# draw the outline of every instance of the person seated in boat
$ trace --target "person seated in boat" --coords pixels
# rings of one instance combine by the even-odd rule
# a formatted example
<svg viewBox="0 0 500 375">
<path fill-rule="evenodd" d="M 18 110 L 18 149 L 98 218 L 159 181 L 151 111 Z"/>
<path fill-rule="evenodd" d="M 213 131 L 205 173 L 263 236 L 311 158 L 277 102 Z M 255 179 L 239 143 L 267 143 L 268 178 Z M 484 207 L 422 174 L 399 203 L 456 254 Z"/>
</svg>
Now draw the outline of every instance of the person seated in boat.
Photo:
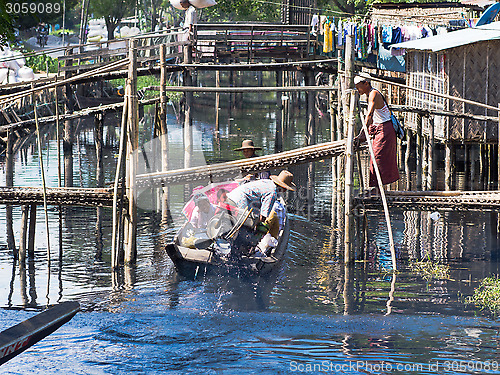
<svg viewBox="0 0 500 375">
<path fill-rule="evenodd" d="M 279 175 L 271 175 L 269 179 L 262 179 L 249 182 L 239 186 L 228 194 L 227 204 L 242 209 L 246 208 L 250 209 L 254 208 L 260 210 L 260 221 L 265 221 L 269 216 L 278 197 L 278 193 L 282 193 L 286 190 L 295 191 L 295 185 L 293 182 L 293 174 L 286 170 L 282 170 Z"/>
<path fill-rule="evenodd" d="M 249 158 L 258 157 L 255 151 L 263 148 L 254 146 L 254 142 L 251 140 L 244 140 L 241 147 L 233 150 L 236 151 L 241 151 L 245 158 Z M 260 179 L 269 179 L 271 174 L 268 170 L 263 172 L 259 172 L 254 174 L 248 174 L 239 182 L 244 183 Z"/>
<path fill-rule="evenodd" d="M 190 222 L 195 229 L 206 230 L 207 224 L 211 218 L 215 215 L 215 206 L 211 204 L 209 198 L 203 193 L 196 193 L 193 198 L 196 206 L 193 210 L 191 217 Z"/>
</svg>

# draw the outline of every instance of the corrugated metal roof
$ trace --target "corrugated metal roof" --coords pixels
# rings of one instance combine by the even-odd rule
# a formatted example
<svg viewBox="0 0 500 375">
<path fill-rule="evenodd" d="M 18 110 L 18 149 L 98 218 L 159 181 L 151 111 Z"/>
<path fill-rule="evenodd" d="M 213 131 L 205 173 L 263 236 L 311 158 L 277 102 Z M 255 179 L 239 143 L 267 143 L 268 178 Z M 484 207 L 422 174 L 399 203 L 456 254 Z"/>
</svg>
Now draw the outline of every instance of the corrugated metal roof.
<svg viewBox="0 0 500 375">
<path fill-rule="evenodd" d="M 500 22 L 496 22 L 474 28 L 462 29 L 444 34 L 391 45 L 391 48 L 401 48 L 409 50 L 428 50 L 434 52 L 453 48 L 482 41 L 500 39 Z"/>
<path fill-rule="evenodd" d="M 466 5 L 474 5 L 485 8 L 490 5 L 496 2 L 497 1 L 489 0 L 461 0 L 460 3 Z"/>
</svg>

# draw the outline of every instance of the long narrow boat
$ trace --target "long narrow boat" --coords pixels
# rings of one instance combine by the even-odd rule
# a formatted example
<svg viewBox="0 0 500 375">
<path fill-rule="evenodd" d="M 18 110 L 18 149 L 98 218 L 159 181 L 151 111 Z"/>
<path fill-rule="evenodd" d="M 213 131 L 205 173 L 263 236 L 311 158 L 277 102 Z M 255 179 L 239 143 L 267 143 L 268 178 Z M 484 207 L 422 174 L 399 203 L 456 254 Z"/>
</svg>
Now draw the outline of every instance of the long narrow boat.
<svg viewBox="0 0 500 375">
<path fill-rule="evenodd" d="M 224 236 L 209 236 L 206 231 L 193 234 L 192 227 L 188 221 L 179 229 L 172 242 L 166 245 L 166 252 L 174 264 L 177 271 L 182 275 L 188 278 L 195 278 L 199 275 L 204 275 L 208 273 L 231 274 L 253 276 L 267 274 L 278 266 L 286 253 L 289 234 L 289 219 L 285 211 L 283 224 L 278 236 L 276 246 L 272 247 L 266 252 L 266 256 L 259 256 L 253 251 L 235 256 L 234 242 L 229 237 L 237 231 L 234 230 L 241 226 L 237 221 L 232 223 L 232 229 Z M 285 208 L 284 201 L 280 200 Z"/>
<path fill-rule="evenodd" d="M 79 302 L 62 302 L 54 306 L 37 315 L 1 332 L 0 335 L 0 365 L 6 362 L 24 351 L 56 330 L 71 319 L 80 309 Z"/>
</svg>

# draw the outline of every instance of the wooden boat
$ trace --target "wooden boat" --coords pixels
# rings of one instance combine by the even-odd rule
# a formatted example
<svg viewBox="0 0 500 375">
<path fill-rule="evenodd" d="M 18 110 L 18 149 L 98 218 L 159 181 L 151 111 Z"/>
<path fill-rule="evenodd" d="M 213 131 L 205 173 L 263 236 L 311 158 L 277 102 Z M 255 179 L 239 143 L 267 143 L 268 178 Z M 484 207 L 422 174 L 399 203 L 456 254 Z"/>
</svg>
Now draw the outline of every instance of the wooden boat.
<svg viewBox="0 0 500 375">
<path fill-rule="evenodd" d="M 232 274 L 240 276 L 255 276 L 269 273 L 278 266 L 286 253 L 289 234 L 289 219 L 285 211 L 284 221 L 278 236 L 276 246 L 269 248 L 264 256 L 255 252 L 255 246 L 247 252 L 242 254 L 235 250 L 235 241 L 239 231 L 250 231 L 242 225 L 248 217 L 240 217 L 233 220 L 223 235 L 210 235 L 205 231 L 194 233 L 188 220 L 177 233 L 172 242 L 166 245 L 166 251 L 179 273 L 188 278 L 195 278 L 199 275 L 204 275 L 209 273 Z M 263 236 L 254 231 L 256 238 Z M 258 240 L 252 242 L 257 245 Z M 285 208 L 284 201 L 280 200 Z"/>
<path fill-rule="evenodd" d="M 52 307 L 37 315 L 1 332 L 0 335 L 0 365 L 6 362 L 24 351 L 56 330 L 71 319 L 80 310 L 80 306 L 78 302 L 63 302 Z"/>
</svg>

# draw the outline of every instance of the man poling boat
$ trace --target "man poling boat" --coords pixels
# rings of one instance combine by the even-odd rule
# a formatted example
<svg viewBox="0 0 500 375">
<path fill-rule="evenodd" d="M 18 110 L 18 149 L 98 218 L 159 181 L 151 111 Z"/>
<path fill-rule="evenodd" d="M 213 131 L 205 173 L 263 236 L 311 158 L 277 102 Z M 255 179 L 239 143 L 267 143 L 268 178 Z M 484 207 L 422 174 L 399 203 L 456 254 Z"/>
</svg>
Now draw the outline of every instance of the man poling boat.
<svg viewBox="0 0 500 375">
<path fill-rule="evenodd" d="M 266 273 L 275 267 L 285 254 L 288 240 L 289 228 L 285 203 L 278 194 L 286 190 L 294 191 L 293 175 L 287 171 L 283 171 L 278 175 L 272 176 L 268 179 L 257 180 L 240 185 L 234 182 L 212 184 L 196 190 L 182 211 L 188 219 L 178 232 L 173 241 L 166 246 L 166 251 L 180 273 L 188 277 L 195 277 L 201 272 L 206 272 L 223 267 L 235 270 L 239 273 L 258 274 Z M 205 224 L 203 219 L 200 226 L 200 212 L 208 213 L 213 209 L 209 206 L 214 206 L 215 214 Z M 221 201 L 221 196 L 227 195 L 226 201 Z"/>
</svg>

